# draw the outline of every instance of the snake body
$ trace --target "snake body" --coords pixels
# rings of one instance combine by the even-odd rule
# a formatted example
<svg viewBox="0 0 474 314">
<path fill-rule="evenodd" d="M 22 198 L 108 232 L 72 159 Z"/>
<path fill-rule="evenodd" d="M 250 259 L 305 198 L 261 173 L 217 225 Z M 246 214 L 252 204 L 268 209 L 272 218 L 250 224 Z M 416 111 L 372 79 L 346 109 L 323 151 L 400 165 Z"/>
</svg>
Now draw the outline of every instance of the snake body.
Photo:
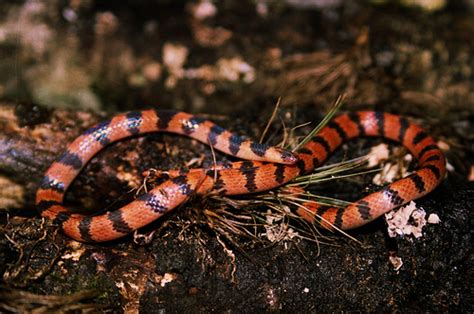
<svg viewBox="0 0 474 314">
<path fill-rule="evenodd" d="M 347 230 L 359 227 L 393 209 L 425 195 L 434 189 L 443 179 L 446 171 L 444 155 L 435 142 L 421 127 L 400 116 L 382 112 L 364 111 L 343 114 L 335 118 L 305 145 L 294 154 L 281 149 L 250 141 L 233 134 L 210 121 L 187 113 L 170 111 L 146 110 L 118 115 L 93 127 L 77 138 L 46 172 L 36 195 L 36 204 L 42 216 L 52 219 L 61 227 L 67 235 L 77 240 L 87 242 L 99 242 L 112 240 L 124 236 L 149 223 L 186 201 L 191 194 L 206 194 L 214 191 L 226 195 L 234 195 L 261 192 L 283 185 L 300 175 L 310 173 L 314 168 L 323 164 L 330 154 L 346 141 L 360 136 L 379 136 L 401 143 L 418 159 L 418 168 L 408 176 L 392 183 L 344 208 L 327 208 L 312 202 L 304 203 L 298 212 L 309 221 L 320 220 L 322 227 Z M 183 134 L 213 146 L 217 150 L 246 160 L 210 169 L 195 169 L 185 172 L 177 172 L 166 181 L 122 208 L 95 216 L 86 216 L 72 213 L 63 205 L 64 193 L 84 166 L 94 155 L 108 144 L 130 136 L 157 131 L 163 131 Z"/>
</svg>

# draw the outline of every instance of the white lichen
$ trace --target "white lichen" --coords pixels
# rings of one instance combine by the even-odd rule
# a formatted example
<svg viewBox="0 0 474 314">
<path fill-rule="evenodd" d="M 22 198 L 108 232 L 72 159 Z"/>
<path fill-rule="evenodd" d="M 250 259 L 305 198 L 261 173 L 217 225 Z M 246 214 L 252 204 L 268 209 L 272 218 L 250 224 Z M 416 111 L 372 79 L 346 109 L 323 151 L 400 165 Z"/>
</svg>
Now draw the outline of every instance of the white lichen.
<svg viewBox="0 0 474 314">
<path fill-rule="evenodd" d="M 272 243 L 284 241 L 293 239 L 295 237 L 299 235 L 294 229 L 290 228 L 288 223 L 285 220 L 285 213 L 275 213 L 268 209 L 266 216 L 266 223 L 264 224 L 265 232 L 260 234 L 260 237 L 265 237 Z M 291 210 L 285 206 L 285 210 L 288 214 Z"/>
<path fill-rule="evenodd" d="M 422 237 L 422 229 L 426 224 L 427 222 L 425 218 L 426 212 L 422 209 L 416 207 L 416 203 L 412 201 L 408 205 L 401 207 L 397 210 L 385 214 L 385 217 L 388 224 L 388 233 L 390 237 L 402 236 L 407 235 L 412 235 L 416 238 Z"/>
<path fill-rule="evenodd" d="M 368 161 L 368 165 L 369 167 L 373 167 L 379 164 L 383 161 L 388 159 L 389 155 L 389 151 L 388 146 L 387 144 L 382 143 L 371 148 L 371 149 L 367 156 Z"/>
<path fill-rule="evenodd" d="M 393 266 L 395 271 L 397 271 L 403 266 L 403 262 L 401 258 L 397 256 L 389 256 L 389 260 L 392 265 Z"/>
<path fill-rule="evenodd" d="M 441 221 L 438 215 L 433 213 L 429 215 L 427 221 L 430 224 L 439 224 Z"/>
</svg>

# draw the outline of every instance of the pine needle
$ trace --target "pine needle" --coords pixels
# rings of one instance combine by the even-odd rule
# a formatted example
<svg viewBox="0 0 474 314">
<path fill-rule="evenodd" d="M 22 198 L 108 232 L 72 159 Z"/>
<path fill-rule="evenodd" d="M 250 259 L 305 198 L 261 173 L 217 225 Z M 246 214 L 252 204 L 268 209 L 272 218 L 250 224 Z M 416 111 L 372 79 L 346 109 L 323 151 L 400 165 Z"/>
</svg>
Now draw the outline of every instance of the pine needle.
<svg viewBox="0 0 474 314">
<path fill-rule="evenodd" d="M 270 118 L 266 125 L 266 126 L 260 138 L 259 143 L 262 143 L 271 124 L 275 118 L 276 116 L 277 111 L 278 111 L 281 100 L 281 97 L 279 97 L 276 104 L 275 105 L 274 109 Z"/>
<path fill-rule="evenodd" d="M 313 136 L 320 132 L 323 127 L 331 120 L 342 105 L 343 101 L 345 97 L 345 94 L 341 94 L 336 100 L 329 111 L 318 125 L 299 143 L 296 146 L 292 151 L 296 151 L 301 148 L 305 145 L 311 140 Z"/>
</svg>

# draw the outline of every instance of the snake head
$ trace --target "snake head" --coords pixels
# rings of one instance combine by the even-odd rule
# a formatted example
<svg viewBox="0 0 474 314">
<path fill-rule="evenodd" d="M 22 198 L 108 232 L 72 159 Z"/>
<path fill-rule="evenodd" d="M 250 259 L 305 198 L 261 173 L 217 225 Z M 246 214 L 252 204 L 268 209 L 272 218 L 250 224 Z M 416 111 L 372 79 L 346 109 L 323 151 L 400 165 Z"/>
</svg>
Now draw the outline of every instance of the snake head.
<svg viewBox="0 0 474 314">
<path fill-rule="evenodd" d="M 277 163 L 290 164 L 294 164 L 300 159 L 294 153 L 283 149 L 277 148 L 276 150 L 279 155 L 279 159 L 282 160 Z"/>
</svg>

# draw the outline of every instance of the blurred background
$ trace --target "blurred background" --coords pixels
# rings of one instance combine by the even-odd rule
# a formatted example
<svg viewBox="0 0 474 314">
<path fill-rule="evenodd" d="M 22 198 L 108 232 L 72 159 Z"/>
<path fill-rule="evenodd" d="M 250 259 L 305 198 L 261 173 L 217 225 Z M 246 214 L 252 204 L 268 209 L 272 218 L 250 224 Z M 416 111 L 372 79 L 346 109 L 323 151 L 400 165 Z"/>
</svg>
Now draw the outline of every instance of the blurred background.
<svg viewBox="0 0 474 314">
<path fill-rule="evenodd" d="M 327 0 L 177 1 L 165 0 L 159 1 L 41 0 L 5 1 L 0 4 L 0 99 L 27 101 L 46 106 L 113 112 L 155 106 L 196 112 L 219 113 L 271 110 L 279 97 L 282 106 L 306 108 L 323 111 L 342 93 L 346 94 L 346 109 L 378 107 L 385 110 L 417 115 L 465 117 L 465 111 L 474 109 L 474 90 L 472 86 L 474 4 L 472 0 L 389 0 L 355 1 Z"/>
</svg>

